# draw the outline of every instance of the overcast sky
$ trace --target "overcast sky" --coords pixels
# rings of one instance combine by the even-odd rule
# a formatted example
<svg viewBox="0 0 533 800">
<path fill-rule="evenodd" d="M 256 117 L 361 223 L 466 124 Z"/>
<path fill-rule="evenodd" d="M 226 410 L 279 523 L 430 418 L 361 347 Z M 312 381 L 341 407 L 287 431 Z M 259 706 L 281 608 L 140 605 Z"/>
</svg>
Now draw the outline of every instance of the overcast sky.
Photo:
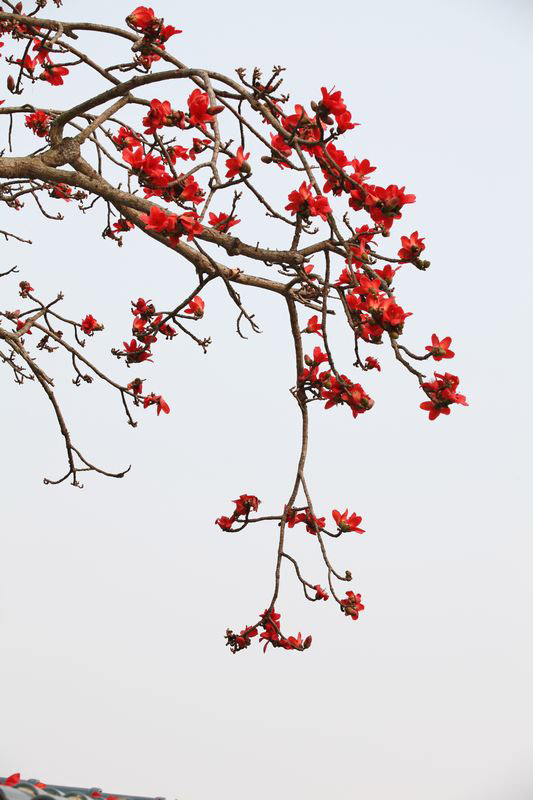
<svg viewBox="0 0 533 800">
<path fill-rule="evenodd" d="M 0 775 L 16 771 L 47 782 L 190 800 L 304 797 L 308 800 L 528 800 L 533 792 L 531 437 L 531 55 L 532 7 L 525 1 L 362 2 L 248 3 L 241 0 L 180 4 L 159 0 L 155 12 L 184 31 L 170 46 L 183 62 L 231 73 L 238 66 L 287 66 L 286 91 L 307 106 L 323 86 L 340 88 L 359 127 L 343 139 L 346 152 L 377 165 L 376 182 L 404 185 L 418 196 L 391 237 L 417 230 L 426 237 L 429 272 L 404 269 L 397 284 L 398 301 L 410 312 L 403 341 L 420 352 L 433 332 L 452 336 L 456 359 L 450 364 L 471 404 L 430 424 L 415 381 L 382 352 L 383 373 L 362 376 L 376 407 L 354 422 L 346 411 L 312 408 L 309 477 L 319 512 L 348 507 L 364 517 L 365 535 L 332 542 L 331 555 L 339 570 L 350 569 L 367 608 L 356 623 L 343 617 L 330 604 L 306 604 L 288 569 L 278 607 L 290 632 L 313 633 L 313 647 L 304 654 L 251 649 L 234 657 L 224 646 L 223 631 L 252 622 L 271 597 L 276 528 L 258 526 L 232 537 L 212 524 L 243 491 L 260 496 L 265 513 L 276 513 L 288 497 L 297 455 L 298 411 L 288 391 L 294 379 L 284 304 L 253 289 L 241 292 L 264 332 L 245 341 L 236 337 L 234 308 L 216 284 L 205 291 L 206 316 L 197 329 L 214 340 L 207 356 L 183 338 L 159 348 L 157 363 L 142 372 L 171 405 L 171 415 L 158 419 L 148 409 L 136 431 L 126 426 L 118 398 L 97 385 L 72 387 L 67 363 L 48 357 L 73 435 L 88 457 L 113 470 L 133 462 L 132 472 L 121 482 L 90 475 L 84 489 L 43 486 L 42 477 L 62 474 L 64 456 L 50 408 L 35 386 L 15 387 L 6 369 L 2 385 L 2 510 L 0 620 L 3 654 L 0 666 Z M 67 207 L 63 224 L 45 221 L 29 203 L 21 213 L 5 212 L 1 227 L 29 235 L 35 245 L 3 244 L 3 269 L 18 263 L 21 277 L 1 281 L 1 308 L 20 306 L 15 284 L 24 277 L 44 296 L 63 290 L 68 315 L 94 314 L 107 328 L 87 347 L 121 381 L 127 372 L 108 352 L 128 336 L 130 300 L 141 295 L 165 306 L 194 286 L 190 268 L 141 233 L 129 234 L 122 250 L 99 236 L 106 222 L 98 207 L 86 217 Z M 75 102 L 102 89 L 104 83 L 74 72 L 62 91 L 40 86 L 23 97 L 38 104 Z M 63 16 L 122 24 L 133 3 L 64 0 Z M 241 238 L 278 243 L 279 232 L 251 205 L 242 207 Z M 325 584 L 311 539 L 300 527 L 291 532 L 290 546 L 318 582 Z M 292 178 L 270 169 L 266 189 L 281 206 Z M 111 52 L 95 37 L 85 37 L 106 64 L 127 58 L 127 49 Z M 21 153 L 34 144 L 21 134 Z"/>
</svg>

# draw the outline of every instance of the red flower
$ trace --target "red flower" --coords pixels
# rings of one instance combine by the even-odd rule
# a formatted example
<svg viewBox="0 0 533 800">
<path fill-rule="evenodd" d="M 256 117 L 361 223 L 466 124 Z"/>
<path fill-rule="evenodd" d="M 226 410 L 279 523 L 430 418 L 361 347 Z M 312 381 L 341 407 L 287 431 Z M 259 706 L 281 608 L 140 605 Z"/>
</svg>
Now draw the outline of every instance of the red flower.
<svg viewBox="0 0 533 800">
<path fill-rule="evenodd" d="M 226 165 L 228 168 L 226 175 L 227 178 L 232 178 L 242 172 L 250 173 L 250 166 L 246 163 L 250 154 L 244 154 L 242 145 L 237 150 L 236 156 L 226 159 Z"/>
<path fill-rule="evenodd" d="M 238 224 L 242 220 L 233 218 L 222 212 L 216 216 L 213 212 L 210 212 L 209 217 L 209 224 L 213 227 L 222 232 L 225 233 L 232 227 Z"/>
<path fill-rule="evenodd" d="M 34 291 L 33 287 L 32 287 L 28 281 L 21 281 L 19 284 L 20 291 L 19 293 L 21 297 L 26 298 L 30 292 Z"/>
<path fill-rule="evenodd" d="M 347 532 L 351 531 L 359 533 L 363 533 L 366 532 L 358 527 L 363 518 L 355 514 L 351 514 L 349 518 L 347 509 L 342 514 L 336 510 L 331 511 L 334 520 L 337 525 L 339 532 Z"/>
<path fill-rule="evenodd" d="M 205 128 L 205 123 L 213 121 L 213 117 L 210 112 L 210 103 L 208 94 L 197 88 L 191 94 L 188 99 L 190 125 Z"/>
<path fill-rule="evenodd" d="M 120 232 L 126 232 L 134 228 L 134 223 L 129 220 L 125 218 L 120 218 L 119 220 L 113 223 L 112 227 L 115 231 Z"/>
<path fill-rule="evenodd" d="M 292 153 L 292 149 L 287 143 L 285 139 L 279 134 L 273 135 L 271 132 L 271 146 L 280 153 L 284 156 L 290 156 Z"/>
<path fill-rule="evenodd" d="M 307 325 L 303 332 L 308 333 L 316 333 L 320 336 L 322 336 L 321 329 L 322 331 L 322 325 L 318 321 L 318 317 L 319 316 L 315 315 L 308 319 Z"/>
<path fill-rule="evenodd" d="M 346 111 L 346 106 L 342 98 L 341 92 L 339 90 L 334 92 L 333 89 L 329 92 L 325 87 L 321 87 L 321 91 L 322 95 L 321 104 L 324 108 L 335 116 Z"/>
<path fill-rule="evenodd" d="M 205 304 L 201 297 L 197 295 L 190 301 L 188 306 L 185 310 L 185 313 L 193 316 L 197 319 L 203 318 L 204 312 Z"/>
<path fill-rule="evenodd" d="M 121 127 L 118 132 L 112 139 L 119 149 L 140 147 L 140 143 L 138 139 L 129 128 Z"/>
<path fill-rule="evenodd" d="M 230 644 L 233 652 L 244 649 L 251 644 L 250 639 L 258 635 L 258 631 L 256 627 L 250 626 L 246 626 L 237 636 L 230 631 L 227 632 L 228 644 Z"/>
<path fill-rule="evenodd" d="M 366 187 L 367 190 L 364 205 L 374 222 L 381 224 L 388 230 L 391 227 L 394 220 L 401 218 L 401 210 L 403 205 L 415 202 L 416 196 L 412 194 L 405 194 L 405 187 L 400 188 L 395 185 L 389 185 L 386 189 L 378 186 L 370 187 Z M 352 192 L 352 199 L 355 194 Z"/>
<path fill-rule="evenodd" d="M 381 303 L 382 318 L 384 323 L 389 326 L 398 328 L 402 326 L 406 318 L 411 315 L 411 312 L 404 312 L 400 306 L 396 304 L 394 297 L 389 297 Z"/>
<path fill-rule="evenodd" d="M 191 174 L 187 178 L 183 184 L 179 197 L 180 201 L 184 202 L 186 201 L 190 201 L 194 204 L 202 202 L 204 198 L 204 194 L 199 185 Z"/>
<path fill-rule="evenodd" d="M 7 786 L 16 786 L 21 780 L 21 778 L 20 773 L 14 773 L 8 777 L 4 780 L 3 784 Z"/>
<path fill-rule="evenodd" d="M 124 149 L 122 155 L 123 160 L 127 162 L 131 166 L 133 170 L 138 171 L 142 169 L 144 161 L 144 153 L 141 146 L 134 150 L 132 149 L 134 145 L 133 143 L 132 146 L 129 146 Z"/>
<path fill-rule="evenodd" d="M 449 349 L 452 339 L 448 336 L 441 340 L 440 341 L 436 334 L 433 334 L 431 338 L 432 343 L 431 346 L 426 346 L 425 349 L 430 352 L 435 361 L 439 361 L 444 358 L 446 359 L 453 358 L 455 354 Z"/>
<path fill-rule="evenodd" d="M 402 248 L 398 252 L 398 258 L 408 261 L 415 260 L 426 247 L 423 243 L 424 239 L 419 237 L 416 230 L 410 237 L 404 236 L 401 237 Z"/>
<path fill-rule="evenodd" d="M 291 211 L 291 215 L 299 214 L 303 217 L 314 216 L 319 216 L 325 220 L 327 215 L 331 210 L 329 203 L 326 197 L 322 195 L 314 197 L 311 191 L 311 186 L 304 181 L 298 190 L 293 191 L 288 195 L 289 202 L 284 209 Z"/>
<path fill-rule="evenodd" d="M 156 18 L 153 9 L 142 6 L 135 8 L 127 18 L 126 21 L 133 27 L 142 32 L 143 32 L 150 27 Z"/>
<path fill-rule="evenodd" d="M 323 352 L 319 346 L 318 346 L 313 349 L 313 357 L 306 355 L 304 360 L 307 365 L 314 367 L 319 366 L 320 364 L 328 361 L 328 357 L 326 353 Z"/>
<path fill-rule="evenodd" d="M 302 521 L 306 523 L 306 529 L 310 534 L 314 535 L 325 527 L 325 517 L 319 518 L 315 516 L 307 509 L 305 513 L 304 517 Z"/>
<path fill-rule="evenodd" d="M 160 30 L 158 38 L 160 42 L 166 42 L 172 35 L 178 34 L 182 32 L 182 30 L 177 29 L 171 25 L 162 26 Z"/>
<path fill-rule="evenodd" d="M 243 494 L 237 500 L 233 501 L 236 506 L 234 517 L 247 516 L 252 511 L 257 511 L 261 501 L 255 496 Z"/>
<path fill-rule="evenodd" d="M 201 139 L 194 137 L 193 140 L 193 146 L 189 150 L 189 156 L 193 161 L 196 160 L 196 155 L 204 152 L 208 145 L 211 143 L 209 139 Z"/>
<path fill-rule="evenodd" d="M 288 197 L 289 202 L 285 207 L 285 209 L 291 211 L 291 214 L 305 213 L 309 206 L 309 201 L 312 199 L 311 186 L 305 183 L 305 180 L 298 190 L 293 190 Z"/>
<path fill-rule="evenodd" d="M 233 523 L 236 520 L 232 517 L 230 518 L 223 516 L 215 520 L 215 524 L 219 525 L 220 528 L 225 531 L 230 531 Z"/>
<path fill-rule="evenodd" d="M 127 385 L 127 389 L 132 392 L 135 396 L 142 394 L 143 380 L 138 378 L 136 378 Z"/>
<path fill-rule="evenodd" d="M 176 214 L 168 213 L 158 206 L 156 205 L 151 206 L 149 215 L 144 213 L 140 214 L 140 219 L 145 226 L 146 230 L 152 230 L 160 233 L 167 234 L 172 232 L 176 229 L 177 218 Z"/>
<path fill-rule="evenodd" d="M 123 342 L 126 353 L 126 358 L 128 363 L 139 363 L 150 359 L 151 355 L 152 355 L 149 349 L 141 345 L 133 338 L 130 343 Z"/>
<path fill-rule="evenodd" d="M 376 274 L 378 275 L 390 286 L 392 282 L 394 276 L 400 267 L 393 269 L 391 265 L 387 265 L 382 269 L 375 269 Z"/>
<path fill-rule="evenodd" d="M 138 298 L 137 302 L 131 301 L 132 307 L 131 311 L 134 316 L 141 315 L 150 315 L 154 313 L 155 309 L 153 304 L 149 301 L 145 301 L 144 298 Z"/>
<path fill-rule="evenodd" d="M 84 333 L 89 336 L 93 336 L 94 332 L 103 330 L 104 326 L 96 320 L 93 316 L 89 314 L 82 320 L 81 324 L 81 328 Z"/>
<path fill-rule="evenodd" d="M 52 186 L 48 196 L 58 199 L 63 199 L 68 202 L 70 202 L 72 192 L 72 188 L 65 184 L 59 183 Z"/>
<path fill-rule="evenodd" d="M 153 393 L 144 398 L 143 405 L 145 409 L 149 406 L 155 404 L 157 407 L 157 416 L 159 416 L 162 410 L 164 414 L 169 414 L 170 410 L 169 406 L 162 396 L 157 396 Z"/>
<path fill-rule="evenodd" d="M 327 601 L 329 597 L 329 596 L 325 591 L 320 585 L 316 585 L 312 588 L 314 588 L 316 592 L 315 596 L 315 600 L 322 600 Z"/>
<path fill-rule="evenodd" d="M 455 404 L 468 405 L 465 396 L 457 393 L 456 390 L 459 383 L 459 377 L 446 373 L 443 375 L 434 372 L 435 379 L 434 381 L 422 383 L 421 387 L 426 393 L 430 399 L 419 405 L 421 408 L 429 412 L 429 419 L 434 420 L 441 414 L 446 415 L 450 415 L 450 405 Z"/>
<path fill-rule="evenodd" d="M 146 117 L 143 118 L 143 124 L 145 127 L 145 133 L 150 134 L 154 134 L 159 129 L 168 124 L 168 120 L 172 118 L 172 109 L 169 101 L 160 102 L 157 98 L 150 101 L 150 110 Z"/>
<path fill-rule="evenodd" d="M 63 76 L 69 74 L 69 71 L 66 67 L 44 63 L 43 64 L 44 71 L 40 77 L 54 86 L 63 85 Z"/>
<path fill-rule="evenodd" d="M 366 364 L 368 369 L 375 369 L 380 372 L 381 371 L 381 367 L 378 360 L 371 356 L 368 356 L 365 361 Z"/>
<path fill-rule="evenodd" d="M 25 117 L 25 126 L 31 130 L 37 136 L 42 138 L 48 135 L 50 123 L 52 118 L 41 109 L 30 114 Z"/>
<path fill-rule="evenodd" d="M 202 233 L 204 229 L 202 224 L 198 221 L 199 217 L 197 213 L 193 211 L 189 211 L 179 216 L 178 219 L 179 226 L 177 232 L 178 239 L 182 232 L 186 232 L 188 241 L 192 240 L 194 236 Z"/>
<path fill-rule="evenodd" d="M 342 609 L 346 616 L 351 616 L 353 620 L 357 620 L 360 612 L 366 607 L 361 602 L 361 594 L 356 594 L 352 591 L 347 591 L 346 597 L 342 599 L 340 604 Z"/>
</svg>

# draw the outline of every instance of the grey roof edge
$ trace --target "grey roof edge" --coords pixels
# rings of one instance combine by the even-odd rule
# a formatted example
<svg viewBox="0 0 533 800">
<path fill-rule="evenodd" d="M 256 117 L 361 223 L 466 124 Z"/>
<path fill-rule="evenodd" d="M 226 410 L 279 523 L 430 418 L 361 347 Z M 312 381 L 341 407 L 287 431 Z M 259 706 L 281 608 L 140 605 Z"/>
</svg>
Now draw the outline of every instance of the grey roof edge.
<svg viewBox="0 0 533 800">
<path fill-rule="evenodd" d="M 29 793 L 41 800 L 45 800 L 47 797 L 53 800 L 58 796 L 68 797 L 72 796 L 83 797 L 89 800 L 94 800 L 93 794 L 98 792 L 98 800 L 106 800 L 111 797 L 120 800 L 166 800 L 161 797 L 149 797 L 103 791 L 97 787 L 86 788 L 53 784 L 46 784 L 44 789 L 34 785 L 40 783 L 37 779 L 23 780 L 14 785 L 5 785 L 6 777 L 0 777 L 0 800 L 27 800 Z"/>
</svg>

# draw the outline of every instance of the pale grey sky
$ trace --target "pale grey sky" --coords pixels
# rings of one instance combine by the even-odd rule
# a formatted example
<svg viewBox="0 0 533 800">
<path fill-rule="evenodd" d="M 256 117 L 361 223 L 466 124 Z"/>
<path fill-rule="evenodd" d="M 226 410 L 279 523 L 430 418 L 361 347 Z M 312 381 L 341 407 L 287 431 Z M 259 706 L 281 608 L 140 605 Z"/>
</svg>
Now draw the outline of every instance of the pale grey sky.
<svg viewBox="0 0 533 800">
<path fill-rule="evenodd" d="M 36 387 L 18 388 L 3 374 L 3 482 L 0 613 L 4 657 L 0 666 L 0 770 L 53 782 L 188 800 L 304 797 L 308 800 L 527 800 L 533 795 L 531 468 L 530 241 L 532 8 L 527 2 L 354 2 L 287 4 L 214 3 L 182 4 L 161 0 L 153 8 L 185 33 L 173 40 L 173 49 L 185 63 L 230 72 L 239 66 L 283 64 L 292 99 L 308 105 L 323 85 L 340 88 L 359 127 L 345 140 L 347 151 L 378 165 L 379 182 L 405 184 L 418 201 L 407 209 L 395 235 L 418 230 L 426 236 L 429 272 L 404 271 L 397 286 L 399 302 L 414 313 L 406 325 L 405 343 L 419 351 L 434 333 L 453 336 L 454 363 L 470 405 L 429 424 L 415 383 L 383 353 L 383 373 L 363 376 L 376 407 L 355 422 L 342 410 L 313 410 L 309 474 L 318 509 L 351 507 L 364 517 L 366 535 L 333 543 L 332 556 L 341 569 L 351 568 L 367 609 L 354 624 L 329 605 L 305 604 L 289 571 L 280 605 L 290 629 L 314 634 L 307 654 L 249 651 L 233 658 L 224 645 L 223 632 L 251 621 L 271 595 L 274 531 L 259 526 L 242 535 L 224 536 L 212 523 L 242 491 L 259 495 L 267 512 L 285 501 L 296 458 L 298 412 L 288 390 L 294 378 L 284 307 L 252 290 L 242 293 L 265 332 L 244 342 L 234 334 L 234 309 L 216 285 L 205 292 L 206 314 L 200 330 L 215 340 L 206 357 L 182 339 L 159 349 L 158 363 L 145 373 L 173 407 L 167 419 L 145 412 L 135 432 L 124 423 L 119 400 L 97 385 L 73 388 L 67 366 L 54 368 L 70 426 L 88 456 L 112 468 L 135 465 L 123 482 L 90 477 L 84 490 L 42 486 L 42 475 L 56 476 L 63 467 L 63 452 L 48 405 Z M 179 298 L 193 285 L 190 270 L 140 234 L 132 234 L 121 250 L 99 237 L 105 221 L 96 211 L 85 217 L 68 208 L 64 224 L 46 222 L 30 207 L 7 216 L 1 227 L 32 234 L 33 248 L 4 243 L 4 267 L 19 263 L 22 276 L 52 295 L 61 287 L 71 314 L 94 313 L 107 328 L 89 347 L 121 378 L 125 369 L 107 355 L 128 334 L 130 298 Z M 63 16 L 121 23 L 135 3 L 66 0 Z M 97 85 L 80 79 L 60 92 L 49 89 L 50 102 L 67 102 Z M 294 544 L 310 573 L 320 575 L 309 541 L 295 528 Z M 271 235 L 261 216 L 250 206 L 250 240 Z M 2 280 L 2 309 L 14 304 L 16 282 Z M 273 181 L 268 190 L 282 201 L 284 191 Z"/>
</svg>

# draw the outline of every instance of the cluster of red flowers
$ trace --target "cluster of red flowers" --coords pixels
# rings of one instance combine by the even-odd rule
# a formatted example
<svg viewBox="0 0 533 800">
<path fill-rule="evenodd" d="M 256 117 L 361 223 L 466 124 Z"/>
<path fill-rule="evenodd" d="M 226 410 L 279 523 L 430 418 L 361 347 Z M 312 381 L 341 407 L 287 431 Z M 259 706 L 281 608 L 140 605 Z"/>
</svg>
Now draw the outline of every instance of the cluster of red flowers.
<svg viewBox="0 0 533 800">
<path fill-rule="evenodd" d="M 306 184 L 304 180 L 299 189 L 291 192 L 288 197 L 289 202 L 284 209 L 291 211 L 291 215 L 299 215 L 303 220 L 308 220 L 310 216 L 320 216 L 322 220 L 327 220 L 327 214 L 331 212 L 328 200 L 322 195 L 312 195 L 311 184 Z"/>
<path fill-rule="evenodd" d="M 440 415 L 450 415 L 450 405 L 457 404 L 468 406 L 465 396 L 456 392 L 457 387 L 459 383 L 459 378 L 448 373 L 442 374 L 434 373 L 435 379 L 434 381 L 422 383 L 422 388 L 430 399 L 420 404 L 420 408 L 429 412 L 429 419 L 434 420 Z"/>
<path fill-rule="evenodd" d="M 163 18 L 157 18 L 153 9 L 143 6 L 139 6 L 131 12 L 131 13 L 126 19 L 127 24 L 135 31 L 143 34 L 143 40 L 140 47 L 139 61 L 145 69 L 149 69 L 155 61 L 160 60 L 160 56 L 152 49 L 155 47 L 165 51 L 165 46 L 170 37 L 183 32 L 170 25 L 165 25 Z"/>
<path fill-rule="evenodd" d="M 50 55 L 50 45 L 43 39 L 35 37 L 32 42 L 31 52 L 36 54 L 32 57 L 29 52 L 26 52 L 23 58 L 17 59 L 14 63 L 18 64 L 23 73 L 33 80 L 40 79 L 45 81 L 54 86 L 63 85 L 63 78 L 70 73 L 66 66 L 54 64 L 51 60 Z M 23 24 L 19 23 L 9 23 L 3 26 L 4 31 L 8 31 L 15 35 L 24 35 L 26 38 L 28 34 L 36 33 L 34 28 L 32 31 Z M 10 91 L 15 91 L 15 82 L 12 76 L 8 76 L 7 84 Z M 43 71 L 37 76 L 34 75 L 35 69 L 41 65 Z"/>
<path fill-rule="evenodd" d="M 215 522 L 222 530 L 230 532 L 234 530 L 232 526 L 237 522 L 244 525 L 248 522 L 248 518 L 251 511 L 256 512 L 261 501 L 256 497 L 252 495 L 242 494 L 238 499 L 233 501 L 236 507 L 231 517 L 221 516 Z"/>
<path fill-rule="evenodd" d="M 311 513 L 310 509 L 306 508 L 298 511 L 292 507 L 287 513 L 287 524 L 289 528 L 293 528 L 297 523 L 305 523 L 307 531 L 313 535 L 325 529 L 325 517 L 317 517 Z M 356 532 L 361 534 L 365 531 L 358 527 L 362 521 L 362 517 L 354 513 L 348 516 L 347 508 L 342 514 L 337 510 L 332 510 L 332 516 L 337 526 L 337 534 L 329 534 L 334 536 L 347 532 Z"/>
<path fill-rule="evenodd" d="M 385 330 L 389 332 L 392 338 L 397 338 L 402 334 L 405 319 L 412 314 L 403 310 L 396 302 L 395 296 L 381 290 L 383 280 L 379 273 L 376 278 L 372 278 L 361 271 L 354 274 L 356 282 L 355 286 L 346 294 L 346 303 L 352 314 L 361 336 L 367 342 L 379 343 Z"/>
<path fill-rule="evenodd" d="M 41 110 L 38 110 L 25 117 L 25 125 L 36 135 L 41 138 L 48 136 L 50 125 L 52 118 L 45 112 Z"/>
<path fill-rule="evenodd" d="M 251 639 L 257 636 L 261 627 L 263 630 L 258 640 L 265 642 L 263 650 L 265 652 L 269 644 L 275 648 L 280 647 L 286 650 L 297 650 L 302 651 L 308 649 L 312 643 L 312 636 L 303 638 L 301 632 L 296 636 L 285 637 L 281 632 L 280 626 L 281 616 L 272 608 L 264 611 L 260 616 L 260 620 L 257 625 L 247 626 L 237 635 L 228 629 L 226 633 L 226 643 L 234 653 L 247 648 L 251 643 Z M 320 587 L 316 587 L 319 594 L 325 594 Z M 326 594 L 324 599 L 328 599 Z"/>
<path fill-rule="evenodd" d="M 150 208 L 150 214 L 140 214 L 140 219 L 147 231 L 152 231 L 163 235 L 168 238 L 170 244 L 175 246 L 183 234 L 187 234 L 187 239 L 190 241 L 196 235 L 203 232 L 203 227 L 199 221 L 199 215 L 194 211 L 188 211 L 180 215 L 167 212 L 155 205 Z"/>
<path fill-rule="evenodd" d="M 434 333 L 423 357 L 416 355 L 397 343 L 409 315 L 398 303 L 392 280 L 400 267 L 410 264 L 423 271 L 430 263 L 421 259 L 427 245 L 417 230 L 402 238 L 394 265 L 376 266 L 383 257 L 374 250 L 376 236 L 388 237 L 395 221 L 401 219 L 404 207 L 417 199 L 402 186 L 374 184 L 376 168 L 367 158 L 351 158 L 337 145 L 339 137 L 356 126 L 339 89 L 321 87 L 319 99 L 311 102 L 311 113 L 298 103 L 291 114 L 282 109 L 288 97 L 276 97 L 274 74 L 266 86 L 259 83 L 256 69 L 251 87 L 242 73 L 243 84 L 254 93 L 254 100 L 244 92 L 238 106 L 239 120 L 245 98 L 266 124 L 271 124 L 270 149 L 262 162 L 292 169 L 292 152 L 309 154 L 312 165 L 305 165 L 307 179 L 289 193 L 285 208 L 296 221 L 271 213 L 296 227 L 290 254 L 297 253 L 300 234 L 319 218 L 330 224 L 330 240 L 315 249 L 325 254 L 329 276 L 329 256 L 341 252 L 347 255 L 341 274 L 333 285 L 309 264 L 282 260 L 282 274 L 293 277 L 288 286 L 306 306 L 323 313 L 310 316 L 302 332 L 320 336 L 324 343 L 306 356 L 294 391 L 301 405 L 319 399 L 327 409 L 346 404 L 355 418 L 373 407 L 374 402 L 362 387 L 336 370 L 327 335 L 327 300 L 335 294 L 355 336 L 356 365 L 365 370 L 382 371 L 377 358 L 359 355 L 358 340 L 373 345 L 381 344 L 385 335 L 391 340 L 396 357 L 416 375 L 428 399 L 420 405 L 432 420 L 450 413 L 451 404 L 468 405 L 464 396 L 456 392 L 460 380 L 455 375 L 434 373 L 433 381 L 424 381 L 424 375 L 406 362 L 406 358 L 444 360 L 454 357 L 449 336 L 441 339 Z M 259 196 L 249 181 L 252 169 L 241 122 L 241 143 L 234 154 L 218 135 L 216 117 L 238 93 L 219 94 L 225 105 L 217 105 L 211 86 L 196 70 L 192 76 L 200 85 L 192 90 L 181 109 L 174 109 L 170 100 L 153 98 L 142 118 L 143 134 L 110 118 L 116 132 L 110 137 L 126 166 L 143 190 L 145 199 L 156 198 L 171 206 L 147 204 L 148 213 L 125 212 L 102 233 L 121 244 L 121 235 L 137 226 L 159 240 L 186 253 L 191 249 L 179 242 L 183 236 L 189 241 L 204 233 L 206 191 L 197 183 L 198 168 L 213 167 L 208 158 L 185 175 L 175 165 L 194 160 L 202 153 L 224 156 L 226 181 L 222 184 L 214 167 L 209 185 L 208 205 L 216 190 L 243 183 Z M 351 574 L 340 575 L 331 568 L 324 549 L 325 537 L 352 533 L 363 534 L 362 517 L 353 512 L 332 509 L 331 515 L 336 527 L 326 530 L 326 517 L 314 515 L 300 464 L 294 495 L 304 489 L 306 507 L 286 507 L 283 516 L 251 517 L 261 502 L 255 495 L 239 495 L 232 516 L 221 516 L 215 521 L 221 530 L 235 533 L 253 522 L 274 521 L 291 529 L 300 524 L 319 541 L 327 568 L 330 592 L 343 614 L 355 620 L 364 609 L 360 595 L 350 591 L 340 600 L 331 577 L 350 582 Z M 152 361 L 151 347 L 161 336 L 172 340 L 180 330 L 190 333 L 180 322 L 202 319 L 205 307 L 202 297 L 190 295 L 176 310 L 162 312 L 142 297 L 132 303 L 132 339 L 113 353 L 130 365 Z M 247 626 L 237 634 L 227 630 L 227 644 L 234 653 L 247 648 L 254 638 L 274 648 L 303 651 L 311 645 L 311 636 L 283 636 L 274 606 L 278 596 L 281 557 L 292 560 L 307 599 L 327 601 L 330 595 L 319 585 L 304 580 L 297 563 L 279 543 L 275 597 L 254 625 Z M 42 38 L 38 24 L 0 23 L 0 33 L 8 31 L 27 41 L 18 81 L 8 77 L 8 89 L 19 94 L 20 77 L 61 85 L 69 69 L 52 63 L 49 37 Z M 159 60 L 170 37 L 182 32 L 160 19 L 151 7 L 139 6 L 127 16 L 127 25 L 134 31 L 133 64 L 122 66 L 143 75 Z M 231 256 L 246 249 L 229 233 L 240 221 L 235 214 L 240 193 L 235 191 L 230 213 L 209 211 L 209 241 L 223 245 Z M 136 377 L 121 389 L 123 402 L 128 392 L 135 406 L 155 407 L 158 416 L 171 410 L 161 394 L 143 392 L 144 379 Z M 371 223 L 352 228 L 351 213 L 343 219 L 349 231 L 344 242 L 332 215 L 333 198 L 343 198 L 353 212 L 365 211 Z M 26 127 L 41 139 L 48 138 L 56 112 L 35 110 L 25 116 Z M 42 184 L 52 198 L 68 201 L 86 196 L 63 183 Z M 104 326 L 89 313 L 74 327 L 90 337 Z M 21 332 L 35 321 L 18 310 L 7 315 Z M 28 282 L 20 282 L 20 296 L 26 299 L 33 290 Z M 193 144 L 174 139 L 188 132 Z M 199 270 L 200 287 L 205 275 Z M 259 137 L 267 148 L 269 139 Z"/>
<path fill-rule="evenodd" d="M 324 399 L 326 409 L 345 404 L 351 409 L 354 418 L 373 407 L 374 402 L 358 383 L 354 383 L 345 375 L 336 376 L 330 368 L 319 373 L 319 368 L 322 363 L 328 362 L 328 357 L 319 347 L 315 347 L 312 356 L 306 355 L 304 360 L 307 365 L 300 375 L 298 381 L 301 388 L 309 391 L 314 399 Z"/>
<path fill-rule="evenodd" d="M 327 125 L 333 125 L 332 115 L 337 125 L 337 129 L 338 133 L 343 133 L 354 128 L 358 123 L 351 122 L 351 114 L 348 110 L 343 99 L 340 91 L 328 91 L 324 86 L 321 89 L 322 98 L 318 104 L 312 103 L 313 111 L 314 109 L 318 118 Z"/>
</svg>

